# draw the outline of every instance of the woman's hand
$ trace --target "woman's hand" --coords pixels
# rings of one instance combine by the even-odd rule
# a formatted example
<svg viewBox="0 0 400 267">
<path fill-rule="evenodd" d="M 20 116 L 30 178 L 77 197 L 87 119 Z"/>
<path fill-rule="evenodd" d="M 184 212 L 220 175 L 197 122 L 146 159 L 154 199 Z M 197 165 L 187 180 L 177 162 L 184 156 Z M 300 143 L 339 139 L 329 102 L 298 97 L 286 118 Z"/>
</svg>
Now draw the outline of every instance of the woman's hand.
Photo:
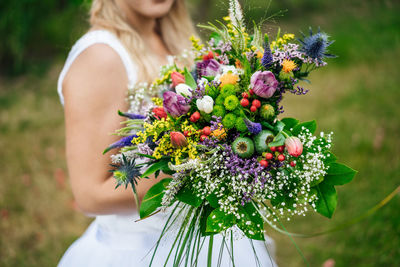
<svg viewBox="0 0 400 267">
<path fill-rule="evenodd" d="M 102 151 L 110 144 L 120 138 L 109 134 L 120 128 L 122 119 L 117 115 L 117 110 L 126 110 L 127 106 L 125 101 L 128 82 L 126 71 L 118 54 L 109 46 L 101 44 L 96 44 L 85 50 L 73 63 L 64 81 L 63 88 L 65 99 L 66 147 L 68 167 L 72 190 L 79 208 L 86 214 L 111 214 L 128 212 L 134 209 L 134 199 L 132 190 L 127 190 L 123 187 L 115 189 L 115 181 L 110 175 L 110 159 L 109 154 L 102 156 Z M 138 187 L 139 197 L 143 197 L 148 188 L 155 183 L 154 179 L 142 179 Z"/>
</svg>

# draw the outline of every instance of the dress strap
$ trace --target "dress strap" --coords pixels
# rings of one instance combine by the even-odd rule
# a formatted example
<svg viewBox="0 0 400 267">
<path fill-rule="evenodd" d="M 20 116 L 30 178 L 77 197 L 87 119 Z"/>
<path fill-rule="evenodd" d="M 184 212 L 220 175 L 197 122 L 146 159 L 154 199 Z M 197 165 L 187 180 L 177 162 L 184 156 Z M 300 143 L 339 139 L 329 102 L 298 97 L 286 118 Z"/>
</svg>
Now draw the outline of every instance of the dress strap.
<svg viewBox="0 0 400 267">
<path fill-rule="evenodd" d="M 70 51 L 65 64 L 62 70 L 58 80 L 58 88 L 57 88 L 60 99 L 60 101 L 64 106 L 64 99 L 62 91 L 62 87 L 63 81 L 69 69 L 76 58 L 86 49 L 91 46 L 95 44 L 105 44 L 109 46 L 115 50 L 120 57 L 124 66 L 125 67 L 129 82 L 128 87 L 132 87 L 135 83 L 137 79 L 137 73 L 136 66 L 134 65 L 130 55 L 128 52 L 116 36 L 112 33 L 106 30 L 94 30 L 96 31 L 91 31 L 82 36 L 75 44 Z"/>
</svg>

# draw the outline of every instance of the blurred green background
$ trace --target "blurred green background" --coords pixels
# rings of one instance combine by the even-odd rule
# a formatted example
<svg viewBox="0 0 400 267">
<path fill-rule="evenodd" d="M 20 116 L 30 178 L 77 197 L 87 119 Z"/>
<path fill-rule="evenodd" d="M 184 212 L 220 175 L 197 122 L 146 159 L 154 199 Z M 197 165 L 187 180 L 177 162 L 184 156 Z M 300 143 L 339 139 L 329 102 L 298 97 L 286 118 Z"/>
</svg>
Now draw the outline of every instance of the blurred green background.
<svg viewBox="0 0 400 267">
<path fill-rule="evenodd" d="M 0 160 L 1 164 L 0 201 L 0 266 L 55 266 L 66 249 L 85 229 L 91 220 L 77 212 L 69 186 L 65 163 L 63 111 L 56 93 L 56 80 L 70 47 L 87 29 L 87 12 L 89 4 L 82 0 L 0 1 Z M 339 189 L 338 208 L 332 221 L 312 214 L 304 218 L 295 218 L 286 225 L 289 231 L 304 233 L 318 232 L 341 223 L 364 212 L 381 200 L 400 184 L 400 85 L 400 2 L 393 0 L 327 0 L 323 1 L 313 0 L 251 0 L 242 1 L 248 22 L 259 21 L 278 13 L 273 19 L 265 22 L 265 31 L 272 33 L 280 26 L 283 32 L 307 31 L 308 26 L 319 26 L 336 40 L 331 50 L 340 57 L 329 61 L 329 66 L 312 74 L 309 94 L 305 96 L 288 95 L 284 101 L 287 116 L 294 116 L 304 120 L 317 119 L 321 131 L 335 131 L 334 151 L 341 161 L 360 171 L 353 182 Z M 400 266 L 400 196 L 396 196 L 392 202 L 364 221 L 337 233 L 309 239 L 295 239 L 312 266 L 321 266 L 325 260 L 333 258 L 338 266 Z M 227 1 L 205 0 L 188 0 L 195 23 L 219 18 L 227 13 Z M 279 266 L 306 266 L 287 237 L 267 228 L 276 243 Z M 284 16 L 278 15 L 285 10 Z"/>
</svg>

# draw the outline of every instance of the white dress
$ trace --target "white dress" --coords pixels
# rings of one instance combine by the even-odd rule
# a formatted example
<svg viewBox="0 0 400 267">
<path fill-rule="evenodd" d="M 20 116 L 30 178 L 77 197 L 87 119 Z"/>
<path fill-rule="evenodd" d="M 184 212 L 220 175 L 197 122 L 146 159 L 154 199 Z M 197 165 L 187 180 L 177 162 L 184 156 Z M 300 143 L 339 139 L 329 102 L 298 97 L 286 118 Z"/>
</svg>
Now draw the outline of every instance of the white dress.
<svg viewBox="0 0 400 267">
<path fill-rule="evenodd" d="M 143 267 L 148 266 L 152 255 L 151 251 L 156 243 L 169 214 L 160 213 L 142 221 L 135 222 L 140 216 L 135 212 L 129 215 L 107 215 L 97 216 L 82 236 L 70 246 L 58 264 L 59 267 L 130 267 Z M 63 80 L 74 60 L 87 48 L 95 44 L 106 44 L 116 51 L 124 64 L 130 85 L 136 82 L 136 68 L 125 48 L 113 34 L 104 30 L 90 32 L 81 37 L 73 47 L 69 54 L 58 81 L 58 91 L 61 103 L 64 104 L 62 89 Z M 272 239 L 266 236 L 266 242 L 254 241 L 254 247 L 257 253 L 260 266 L 256 262 L 251 244 L 246 238 L 234 241 L 234 256 L 235 266 L 241 267 L 264 266 L 277 266 L 274 260 L 274 244 Z M 163 266 L 173 241 L 172 233 L 161 243 L 152 266 L 158 267 Z M 214 241 L 212 266 L 217 266 L 217 260 L 222 239 L 221 235 L 217 235 Z M 208 246 L 208 240 L 206 240 L 199 258 L 198 267 L 206 266 Z M 229 252 L 225 249 L 222 259 L 222 266 L 231 266 Z M 172 267 L 172 261 L 167 265 Z"/>
</svg>

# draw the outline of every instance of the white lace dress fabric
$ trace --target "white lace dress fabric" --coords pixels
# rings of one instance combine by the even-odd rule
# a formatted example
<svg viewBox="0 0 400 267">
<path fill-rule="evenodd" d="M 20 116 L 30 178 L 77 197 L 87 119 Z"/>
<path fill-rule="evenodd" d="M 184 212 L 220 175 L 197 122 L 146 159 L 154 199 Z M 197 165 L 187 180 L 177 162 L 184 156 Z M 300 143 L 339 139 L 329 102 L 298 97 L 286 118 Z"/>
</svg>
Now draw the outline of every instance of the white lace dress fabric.
<svg viewBox="0 0 400 267">
<path fill-rule="evenodd" d="M 135 222 L 139 217 L 137 211 L 127 215 L 107 215 L 97 216 L 82 236 L 73 243 L 64 254 L 58 265 L 60 267 L 75 267 L 79 266 L 88 267 L 141 267 L 148 266 L 152 255 L 151 251 L 156 243 L 168 217 L 168 213 L 159 213 L 143 221 Z M 129 82 L 128 87 L 133 87 L 136 81 L 136 68 L 125 48 L 113 34 L 104 30 L 90 32 L 81 37 L 73 47 L 69 54 L 58 81 L 58 91 L 61 103 L 64 104 L 62 89 L 63 80 L 75 59 L 87 48 L 95 44 L 106 44 L 116 51 L 120 57 L 125 67 Z M 250 242 L 246 238 L 235 241 L 234 254 L 235 266 L 241 267 L 262 266 L 277 266 L 273 259 L 275 246 L 272 239 L 266 236 L 266 242 L 254 241 L 254 248 L 257 252 L 258 258 L 261 265 L 256 265 L 256 260 L 253 256 L 253 249 Z M 172 233 L 160 245 L 152 266 L 163 266 L 173 241 Z M 217 257 L 222 239 L 221 235 L 216 235 L 214 242 L 213 250 L 214 254 L 212 266 L 217 266 Z M 198 266 L 206 266 L 208 246 L 208 240 L 206 240 L 199 258 Z M 225 249 L 222 260 L 222 266 L 227 267 L 232 265 L 228 251 Z M 144 110 L 143 107 L 137 107 L 137 110 Z M 143 100 L 148 101 L 149 97 Z M 168 266 L 172 266 L 171 262 Z"/>
</svg>

